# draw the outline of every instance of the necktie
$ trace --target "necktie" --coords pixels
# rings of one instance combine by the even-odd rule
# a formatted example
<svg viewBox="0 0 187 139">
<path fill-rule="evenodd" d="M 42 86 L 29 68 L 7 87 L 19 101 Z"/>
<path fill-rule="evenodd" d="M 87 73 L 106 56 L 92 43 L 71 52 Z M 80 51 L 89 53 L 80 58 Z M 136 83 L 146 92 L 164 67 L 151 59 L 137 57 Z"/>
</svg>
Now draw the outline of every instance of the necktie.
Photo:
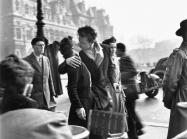
<svg viewBox="0 0 187 139">
<path fill-rule="evenodd" d="M 39 59 L 38 57 L 38 62 L 41 67 L 42 65 L 42 57 L 40 57 Z"/>
</svg>

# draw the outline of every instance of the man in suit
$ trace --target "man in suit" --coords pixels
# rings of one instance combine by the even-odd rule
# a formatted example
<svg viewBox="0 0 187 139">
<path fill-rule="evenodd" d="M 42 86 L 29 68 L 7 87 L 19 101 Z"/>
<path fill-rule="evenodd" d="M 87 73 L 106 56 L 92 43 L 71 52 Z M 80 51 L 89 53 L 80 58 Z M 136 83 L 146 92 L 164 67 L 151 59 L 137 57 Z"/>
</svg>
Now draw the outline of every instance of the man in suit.
<svg viewBox="0 0 187 139">
<path fill-rule="evenodd" d="M 33 80 L 33 90 L 31 96 L 31 98 L 35 99 L 39 104 L 40 108 L 45 109 L 51 110 L 53 111 L 55 109 L 56 105 L 56 103 L 53 97 L 54 96 L 56 95 L 54 89 L 51 73 L 50 65 L 49 60 L 46 56 L 43 56 L 45 44 L 43 38 L 33 38 L 31 42 L 33 50 L 33 52 L 28 56 L 24 58 L 27 62 L 28 61 L 35 70 Z"/>
</svg>

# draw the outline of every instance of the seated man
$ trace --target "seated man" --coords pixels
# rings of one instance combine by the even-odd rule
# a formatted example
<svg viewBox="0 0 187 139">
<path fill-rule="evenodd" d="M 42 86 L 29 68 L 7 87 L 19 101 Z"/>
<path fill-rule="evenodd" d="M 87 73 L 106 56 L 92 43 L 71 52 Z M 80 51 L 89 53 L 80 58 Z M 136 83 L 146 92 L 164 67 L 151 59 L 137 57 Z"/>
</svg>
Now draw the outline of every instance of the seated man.
<svg viewBox="0 0 187 139">
<path fill-rule="evenodd" d="M 0 75 L 1 79 L 0 84 L 1 88 L 4 88 L 3 99 L 2 98 L 1 108 L 1 112 L 4 113 L 13 110 L 24 108 L 38 108 L 38 105 L 36 101 L 28 97 L 31 95 L 32 88 L 32 84 L 31 84 L 34 71 L 32 67 L 25 61 L 21 59 L 14 55 L 11 55 L 7 57 L 6 56 L 5 60 L 1 61 L 0 66 Z"/>
</svg>

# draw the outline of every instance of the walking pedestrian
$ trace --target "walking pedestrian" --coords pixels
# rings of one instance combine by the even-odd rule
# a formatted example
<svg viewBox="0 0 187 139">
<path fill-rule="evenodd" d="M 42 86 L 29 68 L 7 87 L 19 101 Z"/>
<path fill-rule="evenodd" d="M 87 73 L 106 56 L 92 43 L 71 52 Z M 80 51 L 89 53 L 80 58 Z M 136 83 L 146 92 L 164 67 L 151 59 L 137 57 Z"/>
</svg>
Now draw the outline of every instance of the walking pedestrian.
<svg viewBox="0 0 187 139">
<path fill-rule="evenodd" d="M 126 105 L 128 116 L 127 118 L 128 126 L 129 131 L 127 132 L 128 134 L 129 139 L 137 139 L 139 134 L 140 135 L 143 134 L 142 128 L 143 128 L 142 124 L 135 110 L 135 100 L 138 99 L 138 95 L 137 90 L 135 83 L 135 77 L 137 73 L 136 69 L 135 68 L 133 60 L 126 54 L 126 46 L 122 43 L 117 43 L 116 55 L 120 58 L 119 61 L 119 65 L 121 77 L 121 83 L 124 89 L 124 90 L 126 97 Z"/>
<path fill-rule="evenodd" d="M 38 102 L 40 108 L 54 111 L 56 106 L 56 103 L 54 99 L 54 95 L 55 97 L 56 95 L 53 84 L 51 71 L 50 67 L 50 63 L 48 58 L 42 54 L 44 53 L 45 42 L 43 38 L 40 38 L 36 37 L 38 38 L 33 38 L 31 42 L 33 50 L 34 50 L 30 55 L 24 58 L 24 60 L 25 60 L 31 64 L 31 65 L 35 70 L 33 79 L 32 84 L 33 82 L 33 90 L 31 95 L 31 99 L 32 98 Z"/>
</svg>

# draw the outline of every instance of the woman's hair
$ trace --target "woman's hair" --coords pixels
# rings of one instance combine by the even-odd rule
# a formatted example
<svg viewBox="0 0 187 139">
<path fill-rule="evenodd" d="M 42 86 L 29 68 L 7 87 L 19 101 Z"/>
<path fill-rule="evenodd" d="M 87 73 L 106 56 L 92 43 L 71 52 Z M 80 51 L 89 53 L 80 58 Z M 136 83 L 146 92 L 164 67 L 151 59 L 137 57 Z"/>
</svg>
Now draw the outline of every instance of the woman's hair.
<svg viewBox="0 0 187 139">
<path fill-rule="evenodd" d="M 112 37 L 103 41 L 102 44 L 105 44 L 110 45 L 112 43 L 116 43 L 116 39 L 113 35 Z"/>
<path fill-rule="evenodd" d="M 87 26 L 83 26 L 85 27 L 80 27 L 78 30 L 78 35 L 82 37 L 87 37 L 88 41 L 91 43 L 95 41 L 97 36 L 97 34 L 95 30 L 96 29 L 91 28 L 93 27 Z"/>
<path fill-rule="evenodd" d="M 33 76 L 34 72 L 34 70 L 30 65 L 29 63 L 22 59 L 17 57 L 17 56 L 13 54 L 8 56 L 4 59 L 4 60 L 0 62 L 0 86 L 3 87 L 7 87 L 13 85 L 19 85 L 18 81 L 17 83 L 16 81 L 16 77 L 20 75 L 25 76 Z"/>
<path fill-rule="evenodd" d="M 60 51 L 63 56 L 68 50 L 72 49 L 73 46 L 72 37 L 70 36 L 63 38 L 60 43 Z"/>
</svg>

